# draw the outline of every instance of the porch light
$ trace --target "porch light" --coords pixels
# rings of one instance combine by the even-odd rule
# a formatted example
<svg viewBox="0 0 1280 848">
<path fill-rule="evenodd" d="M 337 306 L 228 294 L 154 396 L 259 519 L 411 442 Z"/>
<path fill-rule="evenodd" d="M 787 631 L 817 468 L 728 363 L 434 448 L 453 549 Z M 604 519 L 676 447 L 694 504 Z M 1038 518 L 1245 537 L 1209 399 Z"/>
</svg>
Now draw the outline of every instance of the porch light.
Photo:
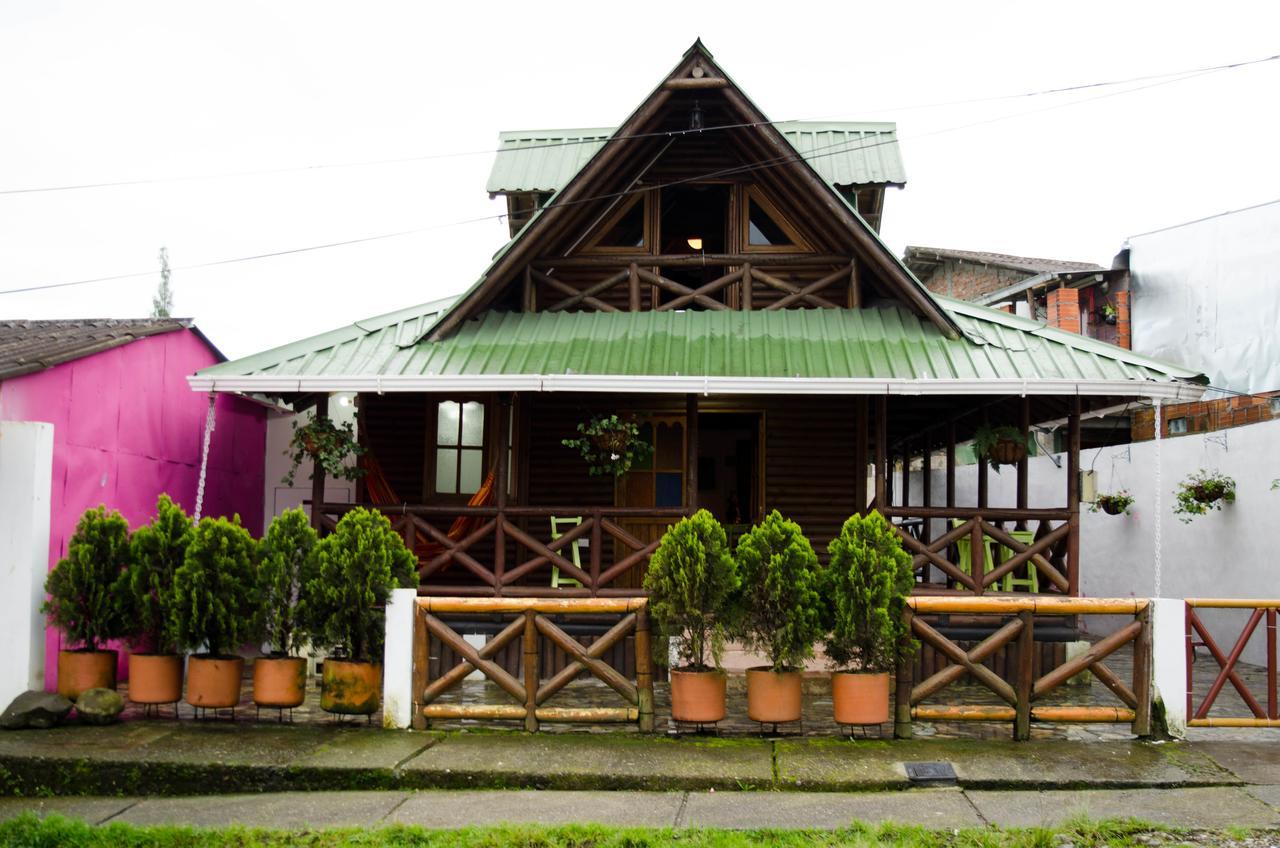
<svg viewBox="0 0 1280 848">
<path fill-rule="evenodd" d="M 703 239 L 699 237 L 692 237 L 687 239 L 687 243 L 690 248 L 696 251 L 702 250 L 703 246 Z"/>
</svg>

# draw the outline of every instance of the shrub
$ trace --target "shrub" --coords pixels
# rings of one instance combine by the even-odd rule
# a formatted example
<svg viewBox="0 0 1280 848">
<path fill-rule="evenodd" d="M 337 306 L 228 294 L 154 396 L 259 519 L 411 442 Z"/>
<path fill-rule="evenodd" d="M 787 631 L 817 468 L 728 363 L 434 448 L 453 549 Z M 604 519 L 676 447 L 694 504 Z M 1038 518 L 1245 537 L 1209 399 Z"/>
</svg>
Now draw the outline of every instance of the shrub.
<svg viewBox="0 0 1280 848">
<path fill-rule="evenodd" d="M 122 602 L 135 646 L 159 653 L 172 653 L 174 646 L 173 624 L 169 608 L 175 571 L 182 565 L 193 534 L 193 524 L 182 508 L 164 493 L 157 500 L 156 513 L 151 522 L 136 529 L 130 541 L 131 562 L 121 578 L 117 590 Z"/>
<path fill-rule="evenodd" d="M 171 618 L 175 640 L 180 648 L 190 651 L 204 650 L 209 656 L 228 656 L 250 638 L 255 610 L 254 562 L 256 543 L 241 525 L 237 514 L 230 520 L 223 518 L 204 518 L 196 525 L 182 565 L 175 571 L 171 599 Z"/>
<path fill-rule="evenodd" d="M 50 598 L 40 608 L 54 625 L 64 633 L 71 644 L 80 645 L 89 650 L 98 650 L 111 640 L 123 636 L 127 630 L 123 607 L 114 588 L 129 560 L 129 525 L 118 512 L 100 506 L 83 513 L 68 544 L 67 557 L 59 561 L 46 580 L 45 589 Z"/>
<path fill-rule="evenodd" d="M 279 654 L 292 655 L 300 643 L 308 637 L 307 629 L 300 616 L 303 592 L 315 575 L 314 549 L 319 537 L 301 507 L 283 512 L 273 520 L 260 544 L 257 576 L 258 632 Z"/>
<path fill-rule="evenodd" d="M 650 596 L 649 612 L 659 639 L 655 640 L 655 658 L 664 665 L 670 659 L 665 647 L 666 638 L 677 638 L 680 667 L 693 671 L 705 671 L 719 666 L 728 626 L 732 617 L 732 601 L 740 583 L 736 565 L 729 552 L 725 531 L 709 511 L 700 510 L 692 516 L 684 518 L 665 533 L 650 562 L 644 585 Z"/>
<path fill-rule="evenodd" d="M 839 534 L 828 546 L 830 560 L 825 575 L 825 586 L 830 612 L 830 633 L 826 645 L 827 656 L 836 669 L 854 669 L 867 672 L 893 671 L 901 641 L 906 635 L 903 613 L 906 598 L 912 590 L 914 578 L 911 556 L 903 549 L 899 533 L 875 510 L 864 517 L 855 514 L 845 522 Z"/>
<path fill-rule="evenodd" d="M 315 547 L 316 568 L 306 587 L 303 614 L 317 641 L 354 661 L 377 662 L 381 658 L 384 640 L 384 607 L 392 589 L 398 586 L 409 588 L 417 586 L 416 558 L 405 546 L 401 537 L 393 531 L 387 518 L 380 512 L 358 508 L 345 514 L 332 534 L 320 540 Z"/>
<path fill-rule="evenodd" d="M 774 510 L 763 522 L 742 536 L 736 549 L 742 582 L 740 635 L 750 649 L 764 652 L 775 672 L 798 668 L 814 654 L 814 645 L 823 632 L 819 587 L 820 573 L 816 554 L 799 526 Z"/>
</svg>

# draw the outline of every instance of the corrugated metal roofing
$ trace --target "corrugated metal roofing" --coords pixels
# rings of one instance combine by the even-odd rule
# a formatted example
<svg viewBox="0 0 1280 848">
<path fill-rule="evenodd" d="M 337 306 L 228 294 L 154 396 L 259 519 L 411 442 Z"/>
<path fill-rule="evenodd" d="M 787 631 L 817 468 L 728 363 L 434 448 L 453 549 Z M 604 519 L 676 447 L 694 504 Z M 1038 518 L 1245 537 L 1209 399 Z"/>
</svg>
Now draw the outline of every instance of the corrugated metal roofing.
<svg viewBox="0 0 1280 848">
<path fill-rule="evenodd" d="M 221 378 L 250 375 L 281 377 L 325 376 L 388 377 L 460 375 L 615 375 L 619 376 L 867 378 L 927 381 L 1005 379 L 1029 380 L 1168 381 L 1197 379 L 1197 373 L 1002 312 L 939 297 L 965 335 L 956 341 L 903 307 L 889 305 L 855 310 L 831 309 L 609 313 L 487 313 L 440 342 L 411 342 L 419 328 L 444 306 L 439 303 L 407 310 L 240 360 L 201 370 L 199 376 Z"/>
<path fill-rule="evenodd" d="M 836 186 L 878 184 L 905 185 L 906 178 L 894 123 L 838 122 L 778 122 L 776 127 L 827 183 Z M 564 186 L 604 144 L 615 130 L 609 128 L 591 128 L 502 132 L 499 137 L 499 149 L 485 189 L 491 193 L 526 192 L 553 192 Z"/>
<path fill-rule="evenodd" d="M 1103 267 L 1095 263 L 1019 256 L 992 252 L 912 246 L 908 245 L 903 257 L 913 273 L 925 266 L 931 266 L 946 260 L 959 260 L 975 264 L 1004 268 L 1036 274 L 1043 273 L 1066 273 L 1104 271 Z"/>
<path fill-rule="evenodd" d="M 101 352 L 145 337 L 171 332 L 192 326 L 189 319 L 148 319 L 0 320 L 0 380 L 37 372 L 56 365 Z"/>
</svg>

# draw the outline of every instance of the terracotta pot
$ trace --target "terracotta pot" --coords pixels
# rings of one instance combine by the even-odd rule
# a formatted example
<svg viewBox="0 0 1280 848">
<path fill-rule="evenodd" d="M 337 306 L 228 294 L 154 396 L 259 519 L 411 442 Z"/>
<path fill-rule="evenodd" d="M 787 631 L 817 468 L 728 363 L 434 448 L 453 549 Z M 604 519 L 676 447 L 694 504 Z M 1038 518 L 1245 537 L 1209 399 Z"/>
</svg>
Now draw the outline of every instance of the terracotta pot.
<svg viewBox="0 0 1280 848">
<path fill-rule="evenodd" d="M 800 720 L 802 713 L 802 676 L 799 671 L 773 672 L 767 666 L 748 669 L 746 673 L 748 710 L 748 717 L 754 721 L 773 724 Z"/>
<path fill-rule="evenodd" d="M 1026 445 L 1014 440 L 1002 439 L 995 442 L 989 450 L 989 459 L 999 465 L 1011 465 L 1020 462 L 1026 455 Z"/>
<path fill-rule="evenodd" d="M 379 664 L 326 659 L 323 664 L 322 687 L 320 704 L 322 709 L 331 713 L 351 715 L 370 715 L 377 711 L 380 705 L 380 694 L 382 679 L 382 668 Z"/>
<path fill-rule="evenodd" d="M 244 664 L 244 659 L 240 657 L 191 656 L 188 661 L 186 692 L 186 702 L 194 707 L 211 708 L 233 708 L 239 703 Z"/>
<path fill-rule="evenodd" d="M 888 673 L 858 673 L 836 672 L 831 677 L 834 720 L 839 724 L 854 725 L 882 724 L 889 720 L 889 703 L 890 679 Z"/>
<path fill-rule="evenodd" d="M 115 689 L 118 658 L 118 650 L 98 651 L 77 651 L 61 650 L 58 656 L 58 675 L 57 692 L 70 700 L 76 700 L 82 692 L 92 688 L 100 688 Z"/>
<path fill-rule="evenodd" d="M 726 712 L 726 674 L 722 671 L 697 672 L 672 670 L 670 674 L 670 683 L 672 716 L 675 721 L 701 724 L 717 722 L 724 719 Z"/>
<path fill-rule="evenodd" d="M 174 703 L 182 699 L 183 685 L 183 674 L 182 657 L 175 655 L 131 654 L 129 660 L 129 679 L 128 696 L 130 701 L 143 704 L 161 704 Z"/>
<path fill-rule="evenodd" d="M 292 708 L 302 704 L 305 696 L 306 668 L 306 660 L 299 657 L 260 657 L 253 662 L 253 701 L 258 706 L 277 708 Z"/>
</svg>

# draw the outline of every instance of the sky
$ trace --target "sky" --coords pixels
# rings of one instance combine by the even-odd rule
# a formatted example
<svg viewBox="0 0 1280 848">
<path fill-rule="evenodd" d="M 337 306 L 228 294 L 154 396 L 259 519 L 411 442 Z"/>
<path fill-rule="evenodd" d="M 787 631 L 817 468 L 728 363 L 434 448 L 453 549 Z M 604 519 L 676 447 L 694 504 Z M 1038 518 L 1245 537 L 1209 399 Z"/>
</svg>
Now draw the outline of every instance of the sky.
<svg viewBox="0 0 1280 848">
<path fill-rule="evenodd" d="M 158 280 L 158 251 L 169 249 L 176 315 L 190 316 L 228 357 L 242 356 L 391 310 L 459 293 L 475 281 L 507 236 L 502 203 L 483 191 L 500 129 L 615 126 L 647 95 L 697 37 L 771 119 L 896 120 L 909 184 L 887 196 L 882 236 L 898 254 L 909 244 L 1110 263 L 1127 236 L 1279 198 L 1280 61 L 1195 76 L 1034 97 L 975 100 L 1252 60 L 1280 53 L 1280 4 L 1259 2 L 887 3 L 608 3 L 239 2 L 199 3 L 0 0 L 0 291 L 145 271 L 144 277 L 0 296 L 0 318 L 145 317 Z M 189 266 L 407 231 L 407 235 L 195 269 Z M 18 193 L 12 190 L 153 179 L 141 185 Z"/>
</svg>

